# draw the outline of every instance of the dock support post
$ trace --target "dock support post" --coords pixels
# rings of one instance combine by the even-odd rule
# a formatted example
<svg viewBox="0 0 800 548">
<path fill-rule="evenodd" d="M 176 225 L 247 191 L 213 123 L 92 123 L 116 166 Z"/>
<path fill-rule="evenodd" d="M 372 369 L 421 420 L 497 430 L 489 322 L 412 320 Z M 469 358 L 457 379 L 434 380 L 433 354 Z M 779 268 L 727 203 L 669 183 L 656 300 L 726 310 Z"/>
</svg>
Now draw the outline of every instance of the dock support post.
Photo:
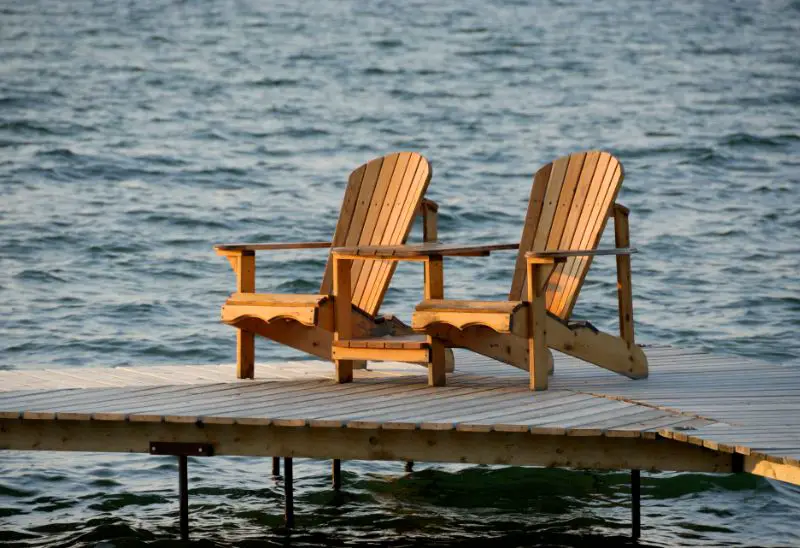
<svg viewBox="0 0 800 548">
<path fill-rule="evenodd" d="M 178 457 L 179 481 L 179 521 L 180 537 L 182 541 L 188 541 L 188 456 L 210 457 L 214 454 L 213 444 L 205 443 L 150 441 L 149 447 L 151 455 L 169 455 Z"/>
<path fill-rule="evenodd" d="M 284 457 L 284 480 L 285 502 L 285 524 L 288 529 L 294 528 L 294 513 L 293 490 L 293 462 L 292 457 Z"/>
<path fill-rule="evenodd" d="M 334 491 L 339 491 L 341 487 L 341 459 L 333 459 L 332 466 L 332 481 Z"/>
<path fill-rule="evenodd" d="M 637 540 L 641 537 L 641 519 L 640 496 L 640 470 L 636 469 L 631 469 L 631 493 L 632 499 L 631 503 L 632 513 L 632 539 Z"/>
<path fill-rule="evenodd" d="M 272 475 L 275 476 L 279 476 L 280 474 L 280 457 L 272 457 Z"/>
<path fill-rule="evenodd" d="M 409 473 L 413 472 L 414 462 L 415 461 L 407 461 L 406 460 L 404 470 L 405 468 L 405 472 Z"/>
<path fill-rule="evenodd" d="M 183 542 L 188 541 L 189 532 L 188 525 L 188 457 L 185 455 L 178 455 L 179 471 L 179 517 L 180 537 Z"/>
</svg>

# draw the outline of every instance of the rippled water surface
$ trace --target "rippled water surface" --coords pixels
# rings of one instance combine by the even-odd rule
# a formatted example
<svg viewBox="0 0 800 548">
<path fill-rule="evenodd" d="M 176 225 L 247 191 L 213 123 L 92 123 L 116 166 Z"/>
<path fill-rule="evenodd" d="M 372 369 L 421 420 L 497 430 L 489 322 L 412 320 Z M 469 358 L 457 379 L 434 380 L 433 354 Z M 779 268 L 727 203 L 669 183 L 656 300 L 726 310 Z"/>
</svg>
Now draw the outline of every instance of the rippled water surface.
<svg viewBox="0 0 800 548">
<path fill-rule="evenodd" d="M 636 327 L 640 341 L 696 347 L 800 368 L 800 184 L 800 1 L 722 2 L 483 3 L 275 2 L 37 0 L 0 3 L 0 369 L 232 362 L 234 331 L 218 322 L 219 305 L 233 287 L 233 275 L 210 244 L 228 241 L 318 240 L 331 237 L 348 171 L 374 156 L 397 150 L 419 150 L 435 165 L 429 196 L 441 203 L 441 239 L 468 242 L 517 240 L 533 173 L 542 164 L 571 151 L 598 147 L 616 152 L 627 170 L 621 201 L 632 209 Z M 330 492 L 327 462 L 299 461 L 296 467 L 299 529 L 289 539 L 281 529 L 282 485 L 270 478 L 267 460 L 214 458 L 190 464 L 193 538 L 215 545 L 483 546 L 489 539 L 502 546 L 619 544 L 629 533 L 627 474 L 492 467 L 420 466 L 404 475 L 401 463 L 345 463 L 345 491 Z M 0 541 L 9 546 L 122 546 L 169 543 L 175 534 L 176 466 L 172 459 L 140 456 L 6 453 L 0 456 Z M 799 546 L 800 491 L 755 477 L 660 474 L 643 478 L 644 545 Z M 507 293 L 514 256 L 499 254 L 488 259 L 453 260 L 445 267 L 449 293 L 453 298 L 497 298 Z M 325 254 L 278 252 L 259 259 L 259 288 L 271 292 L 317 290 Z M 613 261 L 596 261 L 576 313 L 607 329 L 615 329 Z M 419 291 L 419 267 L 401 265 L 383 308 L 407 318 Z M 259 359 L 298 359 L 293 351 L 259 341 Z"/>
</svg>

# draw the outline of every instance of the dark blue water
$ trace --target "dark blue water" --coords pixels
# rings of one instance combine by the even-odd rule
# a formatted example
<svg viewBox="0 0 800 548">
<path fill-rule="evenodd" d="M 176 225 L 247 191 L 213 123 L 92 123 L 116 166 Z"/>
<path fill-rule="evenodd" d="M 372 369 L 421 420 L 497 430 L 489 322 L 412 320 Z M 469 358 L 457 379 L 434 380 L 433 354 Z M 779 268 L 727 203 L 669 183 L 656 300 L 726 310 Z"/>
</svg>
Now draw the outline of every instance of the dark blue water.
<svg viewBox="0 0 800 548">
<path fill-rule="evenodd" d="M 634 258 L 636 326 L 640 341 L 696 347 L 800 368 L 800 54 L 800 1 L 724 2 L 483 3 L 269 2 L 40 0 L 0 3 L 0 369 L 232 362 L 235 332 L 218 323 L 218 309 L 235 281 L 225 261 L 211 252 L 213 242 L 329 239 L 349 170 L 375 156 L 400 149 L 422 151 L 435 165 L 429 196 L 441 203 L 441 239 L 468 243 L 518 239 L 533 172 L 542 164 L 571 151 L 598 147 L 616 152 L 627 170 L 621 201 L 632 209 L 632 241 L 643 252 Z M 299 528 L 291 545 L 485 546 L 616 545 L 629 534 L 627 474 L 492 467 L 420 466 L 408 476 L 400 463 L 345 463 L 345 492 L 330 492 L 327 463 L 301 460 L 296 466 Z M 168 543 L 175 536 L 176 467 L 172 459 L 141 456 L 7 453 L 0 456 L 0 543 L 9 546 L 125 546 Z M 798 489 L 754 477 L 658 474 L 643 477 L 644 545 L 800 546 Z M 270 480 L 267 460 L 214 458 L 191 463 L 192 534 L 210 545 L 283 545 L 281 483 Z M 448 294 L 454 298 L 498 298 L 509 291 L 513 253 L 489 258 L 452 260 L 445 266 Z M 316 291 L 325 258 L 324 251 L 260 255 L 258 285 L 264 292 Z M 616 328 L 614 261 L 596 261 L 576 312 L 606 329 Z M 401 265 L 383 310 L 407 317 L 420 291 L 419 267 Z M 301 358 L 286 348 L 259 341 L 259 360 Z"/>
</svg>

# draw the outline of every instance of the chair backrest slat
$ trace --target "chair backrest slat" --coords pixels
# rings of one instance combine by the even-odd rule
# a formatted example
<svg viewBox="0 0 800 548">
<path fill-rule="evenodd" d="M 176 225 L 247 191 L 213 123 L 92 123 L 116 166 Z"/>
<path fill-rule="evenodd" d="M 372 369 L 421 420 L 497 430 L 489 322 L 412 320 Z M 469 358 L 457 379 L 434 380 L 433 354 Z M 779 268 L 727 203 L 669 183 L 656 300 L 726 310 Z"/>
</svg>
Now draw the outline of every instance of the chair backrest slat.
<svg viewBox="0 0 800 548">
<path fill-rule="evenodd" d="M 524 254 L 528 251 L 596 249 L 608 218 L 608 212 L 616 197 L 623 179 L 622 167 L 618 160 L 607 152 L 591 151 L 576 153 L 558 159 L 540 169 L 534 177 L 534 182 L 510 295 L 510 300 L 522 300 L 527 282 Z M 569 318 L 591 263 L 591 257 L 571 257 L 554 269 L 547 287 L 546 306 L 551 313 L 563 319 Z"/>
<path fill-rule="evenodd" d="M 375 190 L 373 193 L 365 220 L 359 234 L 356 245 L 363 246 L 373 245 L 376 231 L 384 201 L 389 191 L 390 184 L 400 155 L 394 154 L 385 157 L 380 171 L 377 177 Z M 353 291 L 352 302 L 360 307 L 364 287 L 370 276 L 373 262 L 356 261 L 353 265 L 351 276 Z"/>
<path fill-rule="evenodd" d="M 538 170 L 535 174 L 520 243 L 520 252 L 517 257 L 509 300 L 516 301 L 521 300 L 525 291 L 526 275 L 526 263 L 525 254 L 521 251 L 532 249 L 539 217 L 542 210 L 548 183 L 553 164 L 551 163 Z"/>
<path fill-rule="evenodd" d="M 380 157 L 372 160 L 353 171 L 349 178 L 342 207 L 332 242 L 333 247 L 340 247 L 357 245 L 377 180 L 384 158 Z M 332 262 L 329 256 L 320 290 L 320 294 L 330 294 L 332 290 Z"/>
<path fill-rule="evenodd" d="M 576 187 L 569 206 L 569 210 L 564 227 L 560 234 L 560 240 L 552 245 L 554 249 L 577 249 L 581 244 L 580 239 L 573 243 L 589 192 L 592 187 L 591 182 L 600 155 L 600 151 L 592 151 L 585 154 L 576 182 Z M 546 305 L 551 309 L 555 308 L 558 298 L 564 294 L 557 294 L 558 285 L 557 281 L 563 276 L 569 275 L 570 268 L 565 268 L 565 263 L 561 263 L 555 267 L 547 288 Z M 570 166 L 578 166 L 577 162 L 571 162 Z M 569 258 L 571 268 L 573 258 Z"/>
<path fill-rule="evenodd" d="M 418 153 L 405 152 L 391 154 L 371 161 L 355 170 L 351 175 L 333 241 L 335 246 L 399 245 L 405 242 L 411 229 L 416 211 L 428 186 L 432 174 L 429 162 Z M 351 277 L 353 289 L 353 303 L 367 313 L 373 315 L 377 313 L 394 271 L 394 264 L 375 261 L 354 261 Z M 329 257 L 320 291 L 324 294 L 332 292 L 332 265 Z"/>
<path fill-rule="evenodd" d="M 431 176 L 431 168 L 427 161 L 417 154 L 408 153 L 406 159 L 401 155 L 390 189 L 397 190 L 389 194 L 382 210 L 382 218 L 384 222 L 380 236 L 376 233 L 375 245 L 393 245 L 405 242 L 411 229 L 415 214 Z M 392 277 L 396 267 L 396 262 L 375 261 L 370 281 L 366 284 L 360 305 L 361 309 L 377 311 L 388 288 L 388 280 Z M 401 162 L 404 166 L 404 172 L 399 169 Z"/>
</svg>

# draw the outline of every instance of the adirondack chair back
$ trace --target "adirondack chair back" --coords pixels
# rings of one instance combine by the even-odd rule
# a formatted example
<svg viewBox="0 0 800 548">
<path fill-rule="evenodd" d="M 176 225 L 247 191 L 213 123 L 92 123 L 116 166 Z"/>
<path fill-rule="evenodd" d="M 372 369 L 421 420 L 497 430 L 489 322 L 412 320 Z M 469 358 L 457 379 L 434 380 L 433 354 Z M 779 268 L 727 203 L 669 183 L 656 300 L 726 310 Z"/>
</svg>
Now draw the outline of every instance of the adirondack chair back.
<svg viewBox="0 0 800 548">
<path fill-rule="evenodd" d="M 525 252 L 530 251 L 595 249 L 598 245 L 608 218 L 609 209 L 615 201 L 623 179 L 623 168 L 619 161 L 609 153 L 600 151 L 591 151 L 572 154 L 558 159 L 537 171 L 535 175 L 509 299 L 522 300 L 526 290 Z M 586 274 L 591 264 L 591 257 L 569 257 L 566 262 L 558 265 L 552 274 L 548 283 L 546 304 L 549 312 L 564 320 L 569 318 L 581 289 Z"/>
<path fill-rule="evenodd" d="M 405 243 L 415 218 L 415 213 L 421 202 L 432 175 L 431 164 L 418 153 L 401 152 L 374 159 L 353 171 L 350 176 L 333 240 L 333 247 L 379 245 L 399 245 Z M 370 315 L 375 315 L 379 309 L 397 264 L 387 261 L 354 261 L 351 273 L 353 297 L 351 302 Z M 320 294 L 329 294 L 332 290 L 332 260 L 329 256 L 320 290 Z"/>
</svg>

